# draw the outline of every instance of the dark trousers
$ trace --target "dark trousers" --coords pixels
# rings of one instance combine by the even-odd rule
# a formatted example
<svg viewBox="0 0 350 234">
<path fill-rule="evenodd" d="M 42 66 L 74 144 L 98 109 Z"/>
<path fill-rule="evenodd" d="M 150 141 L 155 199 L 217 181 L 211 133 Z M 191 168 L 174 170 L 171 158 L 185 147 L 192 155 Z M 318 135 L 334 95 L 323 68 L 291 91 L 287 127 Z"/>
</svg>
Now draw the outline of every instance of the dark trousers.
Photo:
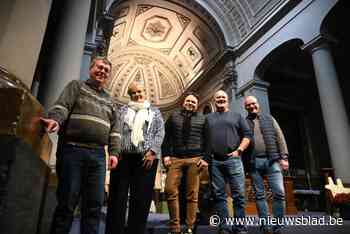
<svg viewBox="0 0 350 234">
<path fill-rule="evenodd" d="M 155 177 L 157 169 L 158 160 L 154 160 L 151 169 L 147 170 L 143 167 L 143 160 L 142 162 L 143 155 L 135 154 L 130 154 L 126 155 L 122 155 L 122 158 L 119 162 L 117 168 L 111 171 L 110 180 L 110 188 L 107 213 L 106 226 L 106 234 L 122 234 L 126 233 L 131 234 L 144 234 L 148 215 L 152 198 Z M 127 227 L 125 231 L 126 217 L 126 209 L 128 200 L 129 201 Z M 129 188 L 130 190 L 130 197 L 128 198 Z"/>
<path fill-rule="evenodd" d="M 5 214 L 6 205 L 6 201 L 8 196 L 8 193 L 11 167 L 12 166 L 12 162 L 10 162 L 4 163 L 0 162 L 0 219 L 1 219 L 3 214 Z M 1 225 L 1 220 L 0 223 Z"/>
<path fill-rule="evenodd" d="M 57 199 L 58 204 L 55 210 L 51 228 L 51 234 L 68 234 L 72 224 L 74 211 L 79 202 L 81 196 L 81 224 L 80 229 L 82 234 L 98 234 L 100 218 L 104 197 L 104 188 L 106 169 L 105 152 L 102 146 L 100 149 L 92 149 L 68 145 L 64 145 L 59 148 L 57 155 L 56 170 L 58 178 Z"/>
<path fill-rule="evenodd" d="M 5 215 L 5 211 L 7 202 L 9 186 L 10 182 L 10 176 L 13 172 L 11 173 L 14 162 L 15 164 L 16 154 L 16 146 L 17 146 L 19 142 L 18 141 L 15 137 L 6 135 L 0 135 L 0 147 L 1 151 L 0 160 L 0 228 L 2 225 L 1 226 L 3 220 L 2 215 Z"/>
</svg>

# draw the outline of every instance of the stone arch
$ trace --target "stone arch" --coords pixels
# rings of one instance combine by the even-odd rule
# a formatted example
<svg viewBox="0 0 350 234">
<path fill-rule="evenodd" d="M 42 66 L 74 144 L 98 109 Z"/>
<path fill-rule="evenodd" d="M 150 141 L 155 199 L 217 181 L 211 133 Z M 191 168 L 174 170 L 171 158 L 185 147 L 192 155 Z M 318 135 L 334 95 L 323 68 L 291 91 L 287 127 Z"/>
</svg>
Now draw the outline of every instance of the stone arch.
<svg viewBox="0 0 350 234">
<path fill-rule="evenodd" d="M 277 59 L 283 51 L 292 48 L 296 48 L 300 47 L 303 43 L 304 42 L 300 39 L 290 39 L 281 43 L 270 51 L 260 62 L 256 68 L 254 72 L 254 78 L 256 79 L 260 79 L 264 76 L 264 72 L 270 65 L 276 61 L 276 57 Z"/>
<path fill-rule="evenodd" d="M 322 21 L 320 25 L 320 31 L 322 35 L 334 37 L 336 32 L 336 28 L 333 26 L 337 23 L 338 24 L 342 22 L 336 21 L 337 17 L 338 18 L 346 19 L 348 13 L 347 9 L 346 2 L 347 1 L 341 0 L 335 4 L 327 14 Z"/>
</svg>

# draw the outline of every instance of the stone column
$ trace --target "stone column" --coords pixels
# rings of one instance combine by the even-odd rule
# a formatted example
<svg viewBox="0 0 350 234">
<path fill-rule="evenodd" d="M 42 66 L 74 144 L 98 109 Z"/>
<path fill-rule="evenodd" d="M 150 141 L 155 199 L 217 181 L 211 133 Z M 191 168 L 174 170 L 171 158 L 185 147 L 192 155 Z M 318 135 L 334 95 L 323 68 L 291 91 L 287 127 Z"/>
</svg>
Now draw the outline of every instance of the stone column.
<svg viewBox="0 0 350 234">
<path fill-rule="evenodd" d="M 342 179 L 344 183 L 350 184 L 350 174 L 349 172 L 350 158 L 349 154 L 350 150 L 350 131 L 349 120 L 346 113 L 344 102 L 338 80 L 336 71 L 331 54 L 330 48 L 326 40 L 320 37 L 318 37 L 301 48 L 306 49 L 311 53 L 315 74 L 322 110 L 328 140 L 332 163 L 335 170 L 336 176 Z"/>
<path fill-rule="evenodd" d="M 257 79 L 253 79 L 246 84 L 240 88 L 239 93 L 242 97 L 242 106 L 243 104 L 243 98 L 246 96 L 255 96 L 258 100 L 261 108 L 261 112 L 268 114 L 270 114 L 270 110 L 268 96 L 268 87 L 271 85 L 267 82 L 262 80 Z"/>
<path fill-rule="evenodd" d="M 72 0 L 70 1 L 65 1 L 64 8 L 57 33 L 57 40 L 52 53 L 53 55 L 51 61 L 47 64 L 50 64 L 48 75 L 40 88 L 40 95 L 39 99 L 46 108 L 50 107 L 58 97 L 67 83 L 68 83 L 72 80 L 80 80 L 80 71 L 84 48 L 91 4 L 91 0 L 79 1 L 81 0 Z"/>
<path fill-rule="evenodd" d="M 72 80 L 81 80 L 81 67 L 83 56 L 90 10 L 91 4 L 91 0 L 86 0 L 82 1 L 78 0 L 71 0 L 64 3 L 62 13 L 59 24 L 55 41 L 56 43 L 53 48 L 51 59 L 47 64 L 49 64 L 48 75 L 43 82 L 41 82 L 39 89 L 39 95 L 38 99 L 42 103 L 46 110 L 53 105 L 53 104 L 57 99 L 65 86 Z M 55 158 L 57 142 L 58 139 L 57 134 L 50 134 L 50 138 L 53 143 L 52 153 L 50 159 L 50 163 L 53 167 L 55 163 Z"/>
<path fill-rule="evenodd" d="M 230 86 L 231 94 L 230 106 L 231 110 L 236 111 L 234 112 L 242 113 L 243 108 L 244 109 L 240 100 L 237 96 L 237 81 L 235 78 L 230 80 L 231 84 Z"/>
<path fill-rule="evenodd" d="M 237 98 L 237 76 L 233 59 L 229 59 L 225 65 L 222 79 L 223 81 L 222 85 L 222 89 L 228 94 L 230 102 L 230 109 L 234 111 L 235 112 L 240 113 L 241 111 L 241 105 L 238 99 Z"/>
<path fill-rule="evenodd" d="M 91 61 L 94 56 L 94 52 L 96 51 L 96 43 L 86 42 L 82 60 L 81 69 L 81 80 L 87 80 L 89 77 L 89 68 Z"/>
</svg>

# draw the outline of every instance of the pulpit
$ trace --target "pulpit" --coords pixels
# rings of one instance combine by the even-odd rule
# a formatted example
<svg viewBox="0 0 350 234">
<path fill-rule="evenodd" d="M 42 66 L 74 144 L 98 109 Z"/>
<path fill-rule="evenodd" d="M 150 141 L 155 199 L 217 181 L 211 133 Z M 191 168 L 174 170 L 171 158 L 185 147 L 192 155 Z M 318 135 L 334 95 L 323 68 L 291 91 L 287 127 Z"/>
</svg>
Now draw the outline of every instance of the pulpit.
<svg viewBox="0 0 350 234">
<path fill-rule="evenodd" d="M 42 211 L 48 174 L 49 170 L 48 165 L 51 143 L 40 122 L 40 118 L 43 113 L 43 108 L 37 100 L 32 96 L 27 88 L 21 81 L 0 67 L 0 106 L 1 110 L 0 125 L 0 227 L 1 233 L 12 234 L 26 233 L 31 234 L 37 233 L 40 225 L 40 219 Z"/>
</svg>

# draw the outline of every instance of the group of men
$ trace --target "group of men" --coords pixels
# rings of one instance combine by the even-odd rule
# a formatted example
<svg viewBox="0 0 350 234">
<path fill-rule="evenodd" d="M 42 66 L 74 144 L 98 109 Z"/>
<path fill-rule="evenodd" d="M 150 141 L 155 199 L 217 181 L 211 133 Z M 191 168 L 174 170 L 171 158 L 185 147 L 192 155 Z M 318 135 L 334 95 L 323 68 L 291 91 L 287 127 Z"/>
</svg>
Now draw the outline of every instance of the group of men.
<svg viewBox="0 0 350 234">
<path fill-rule="evenodd" d="M 245 97 L 245 107 L 249 114 L 246 118 L 231 111 L 227 93 L 221 90 L 217 91 L 214 96 L 216 111 L 205 116 L 198 112 L 199 97 L 192 92 L 186 95 L 181 108 L 173 113 L 164 124 L 160 111 L 146 100 L 145 89 L 142 84 L 133 82 L 128 86 L 129 104 L 117 108 L 104 88 L 112 69 L 110 61 L 103 57 L 97 57 L 92 62 L 90 68 L 90 78 L 85 81 L 72 81 L 66 86 L 61 95 L 48 113 L 47 118 L 41 118 L 48 132 L 58 131 L 59 138 L 56 156 L 56 169 L 58 178 L 57 203 L 51 227 L 51 234 L 69 234 L 75 209 L 81 199 L 81 234 L 98 234 L 99 224 L 104 197 L 104 184 L 106 169 L 106 161 L 104 146 L 108 146 L 108 165 L 111 171 L 105 234 L 144 234 L 153 192 L 154 183 L 158 162 L 162 159 L 164 166 L 168 169 L 165 190 L 168 203 L 170 219 L 169 226 L 170 234 L 181 234 L 180 223 L 179 188 L 184 171 L 186 175 L 186 228 L 182 233 L 193 234 L 198 206 L 199 176 L 202 169 L 209 166 L 210 180 L 215 210 L 221 219 L 218 233 L 247 233 L 246 225 L 230 225 L 224 221 L 228 216 L 225 185 L 229 184 L 233 200 L 234 216 L 238 218 L 245 218 L 245 175 L 242 158 L 249 158 L 250 172 L 256 194 L 256 200 L 259 216 L 268 217 L 268 209 L 265 197 L 263 176 L 267 175 L 270 187 L 273 193 L 273 216 L 280 218 L 284 216 L 285 196 L 281 171 L 288 168 L 288 152 L 282 132 L 273 116 L 261 113 L 258 101 L 254 96 Z M 262 233 L 280 233 L 281 226 L 276 225 L 272 227 L 265 225 L 261 227 Z"/>
</svg>

